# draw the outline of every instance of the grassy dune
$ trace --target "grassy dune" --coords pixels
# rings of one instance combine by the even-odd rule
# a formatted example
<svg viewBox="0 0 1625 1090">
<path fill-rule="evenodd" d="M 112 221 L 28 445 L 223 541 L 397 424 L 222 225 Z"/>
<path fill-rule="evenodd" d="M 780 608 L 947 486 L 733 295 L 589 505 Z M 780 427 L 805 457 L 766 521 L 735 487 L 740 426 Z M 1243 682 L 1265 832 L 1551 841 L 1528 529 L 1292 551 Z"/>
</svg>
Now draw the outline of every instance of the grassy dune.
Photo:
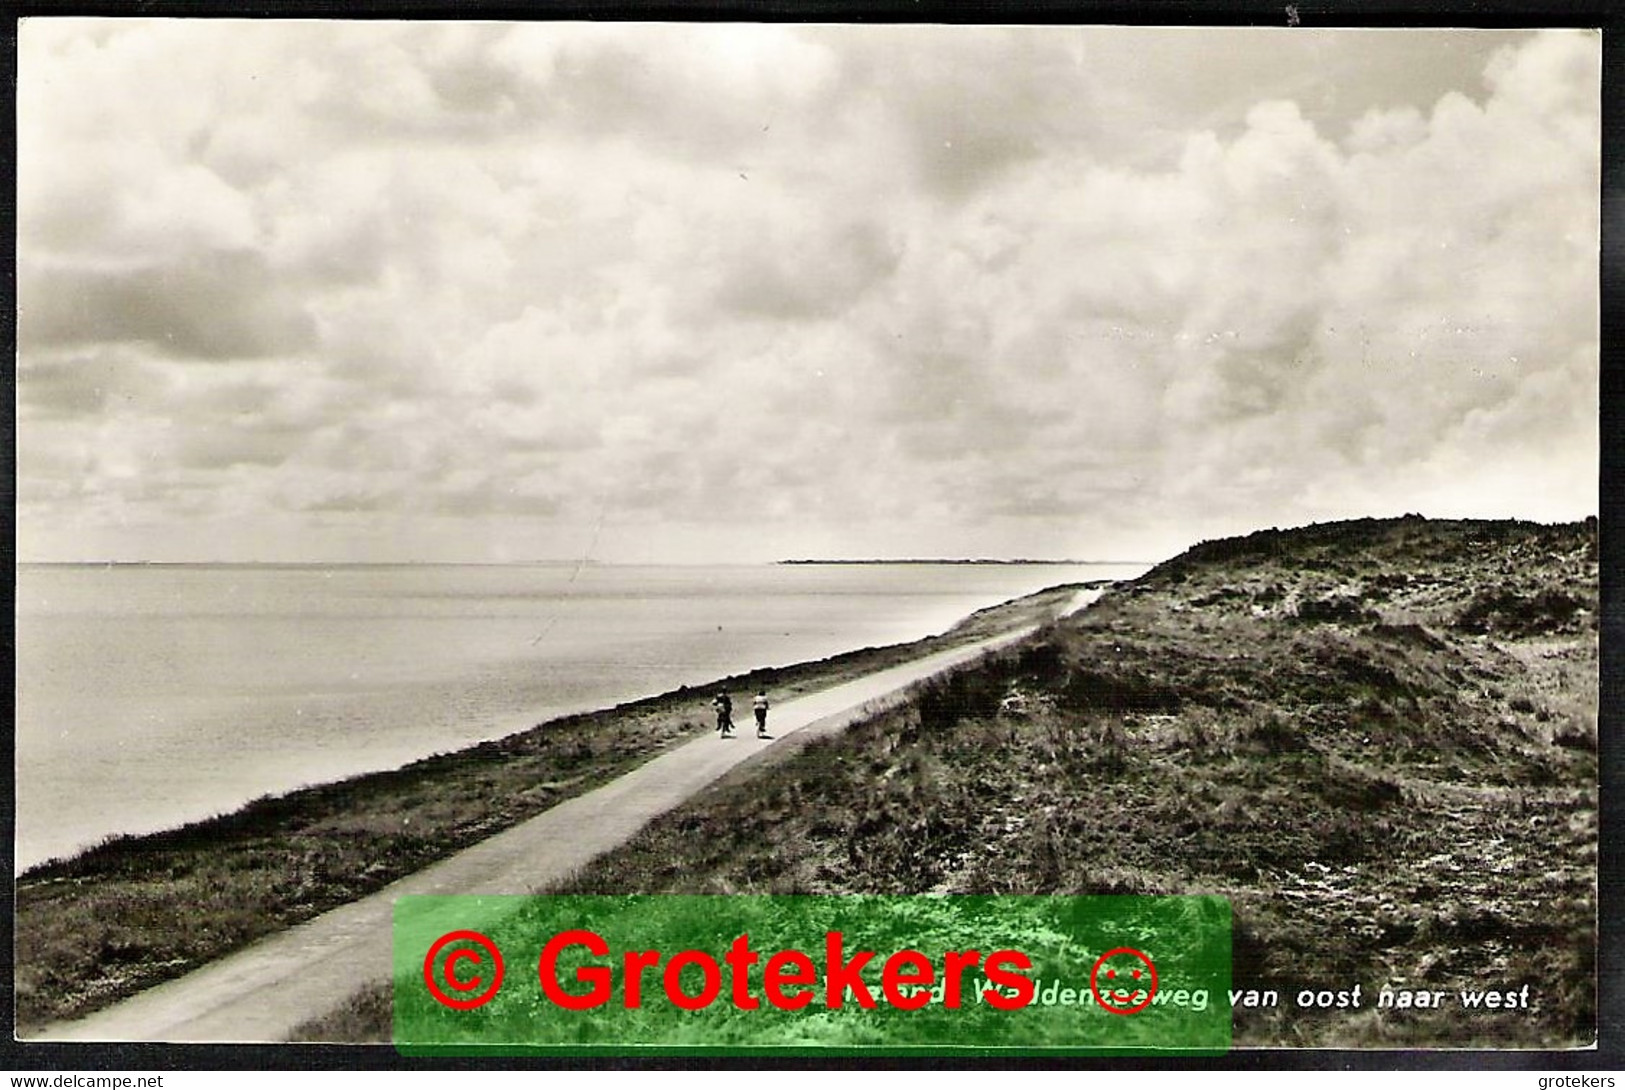
<svg viewBox="0 0 1625 1090">
<path fill-rule="evenodd" d="M 1347 522 L 1202 544 L 1017 647 L 922 687 L 911 703 L 807 748 L 746 782 L 725 783 L 659 820 L 578 878 L 569 893 L 1220 893 L 1235 906 L 1235 986 L 1279 992 L 1280 1007 L 1235 1010 L 1237 1046 L 1554 1047 L 1585 1045 L 1595 1036 L 1598 594 L 1596 526 L 1404 520 Z M 307 1038 L 388 1039 L 388 996 L 376 990 L 307 1030 Z M 1367 1000 L 1360 1011 L 1299 1012 L 1292 999 L 1300 989 L 1348 989 L 1359 983 Z M 1456 990 L 1530 986 L 1530 1010 L 1462 1010 Z M 1442 991 L 1452 999 L 1441 1009 L 1377 1010 L 1371 1003 L 1381 986 Z"/>
<path fill-rule="evenodd" d="M 16 882 L 17 1026 L 24 1031 L 53 1020 L 83 1015 L 368 893 L 623 773 L 687 738 L 712 728 L 711 694 L 722 685 L 740 694 L 766 687 L 779 703 L 928 653 L 1053 617 L 1081 588 L 1067 585 L 978 612 L 942 636 L 905 645 L 866 649 L 812 663 L 761 670 L 596 712 L 562 718 L 509 737 L 382 772 L 257 800 L 237 812 L 154 835 L 116 838 L 71 859 L 49 862 L 26 872 Z"/>
</svg>

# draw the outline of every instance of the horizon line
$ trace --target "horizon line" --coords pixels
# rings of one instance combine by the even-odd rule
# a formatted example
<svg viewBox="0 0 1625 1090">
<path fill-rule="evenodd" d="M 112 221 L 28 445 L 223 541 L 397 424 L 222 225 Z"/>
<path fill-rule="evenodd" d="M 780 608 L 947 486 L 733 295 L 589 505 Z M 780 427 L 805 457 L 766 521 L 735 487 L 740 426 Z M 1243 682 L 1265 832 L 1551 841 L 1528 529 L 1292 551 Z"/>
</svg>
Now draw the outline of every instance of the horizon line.
<svg viewBox="0 0 1625 1090">
<path fill-rule="evenodd" d="M 342 567 L 520 567 L 528 566 L 637 567 L 745 567 L 841 565 L 899 565 L 1120 566 L 1157 563 L 1151 560 L 1089 560 L 1010 558 L 822 558 L 758 560 L 612 561 L 576 558 L 538 558 L 526 560 L 493 561 L 443 560 L 188 560 L 16 560 L 15 567 Z"/>
</svg>

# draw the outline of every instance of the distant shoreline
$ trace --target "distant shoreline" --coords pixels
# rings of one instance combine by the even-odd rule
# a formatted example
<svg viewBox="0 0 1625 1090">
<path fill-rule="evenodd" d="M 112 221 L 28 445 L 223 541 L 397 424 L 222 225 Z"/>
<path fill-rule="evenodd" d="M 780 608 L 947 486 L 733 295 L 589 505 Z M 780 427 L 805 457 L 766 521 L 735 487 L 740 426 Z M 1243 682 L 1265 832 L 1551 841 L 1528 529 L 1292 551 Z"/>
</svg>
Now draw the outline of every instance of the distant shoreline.
<svg viewBox="0 0 1625 1090">
<path fill-rule="evenodd" d="M 897 559 L 785 559 L 774 562 L 781 566 L 826 566 L 835 565 L 858 566 L 908 565 L 1051 566 L 1151 566 L 1155 561 L 1044 559 L 1022 558 L 1005 559 L 989 558 L 901 558 Z"/>
<path fill-rule="evenodd" d="M 183 561 L 118 560 L 36 560 L 16 562 L 17 568 L 152 569 L 204 568 L 233 569 L 440 568 L 507 568 L 552 567 L 638 568 L 657 567 L 696 568 L 751 568 L 765 566 L 887 566 L 906 565 L 929 566 L 997 566 L 1152 567 L 1159 561 L 1143 560 L 1109 560 L 961 558 L 833 559 L 795 558 L 764 562 L 614 562 L 589 559 L 543 559 L 492 562 L 480 561 L 280 561 L 258 560 Z"/>
</svg>

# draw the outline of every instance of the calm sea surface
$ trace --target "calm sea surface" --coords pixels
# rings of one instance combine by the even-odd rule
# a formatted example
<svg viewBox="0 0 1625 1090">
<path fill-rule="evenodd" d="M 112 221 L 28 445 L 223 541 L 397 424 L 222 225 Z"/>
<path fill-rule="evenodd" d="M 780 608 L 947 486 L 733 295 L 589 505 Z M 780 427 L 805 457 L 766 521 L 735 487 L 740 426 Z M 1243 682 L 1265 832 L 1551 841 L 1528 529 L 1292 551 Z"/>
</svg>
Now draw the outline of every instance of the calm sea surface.
<svg viewBox="0 0 1625 1090">
<path fill-rule="evenodd" d="M 1142 568 L 942 565 L 673 567 L 591 566 L 24 566 L 17 574 L 17 869 L 81 848 L 111 833 L 150 831 L 229 810 L 258 795 L 386 767 L 516 731 L 560 714 L 597 708 L 765 665 L 782 665 L 939 632 L 973 610 L 1054 584 L 1135 575 Z"/>
</svg>

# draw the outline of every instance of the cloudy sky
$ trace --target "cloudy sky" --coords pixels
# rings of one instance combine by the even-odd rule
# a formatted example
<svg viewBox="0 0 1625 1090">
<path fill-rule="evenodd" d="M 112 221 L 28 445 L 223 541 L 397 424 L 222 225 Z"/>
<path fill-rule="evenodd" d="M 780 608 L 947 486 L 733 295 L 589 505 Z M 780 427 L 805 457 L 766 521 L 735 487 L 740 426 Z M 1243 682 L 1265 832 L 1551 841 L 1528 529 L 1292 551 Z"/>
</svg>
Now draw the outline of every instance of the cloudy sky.
<svg viewBox="0 0 1625 1090">
<path fill-rule="evenodd" d="M 787 556 L 1011 555 L 1158 559 L 1203 537 L 1354 515 L 1580 517 L 1597 511 L 1599 39 L 1590 33 L 264 22 L 47 19 L 25 21 L 19 41 L 18 551 L 20 560 L 767 560 Z"/>
</svg>

